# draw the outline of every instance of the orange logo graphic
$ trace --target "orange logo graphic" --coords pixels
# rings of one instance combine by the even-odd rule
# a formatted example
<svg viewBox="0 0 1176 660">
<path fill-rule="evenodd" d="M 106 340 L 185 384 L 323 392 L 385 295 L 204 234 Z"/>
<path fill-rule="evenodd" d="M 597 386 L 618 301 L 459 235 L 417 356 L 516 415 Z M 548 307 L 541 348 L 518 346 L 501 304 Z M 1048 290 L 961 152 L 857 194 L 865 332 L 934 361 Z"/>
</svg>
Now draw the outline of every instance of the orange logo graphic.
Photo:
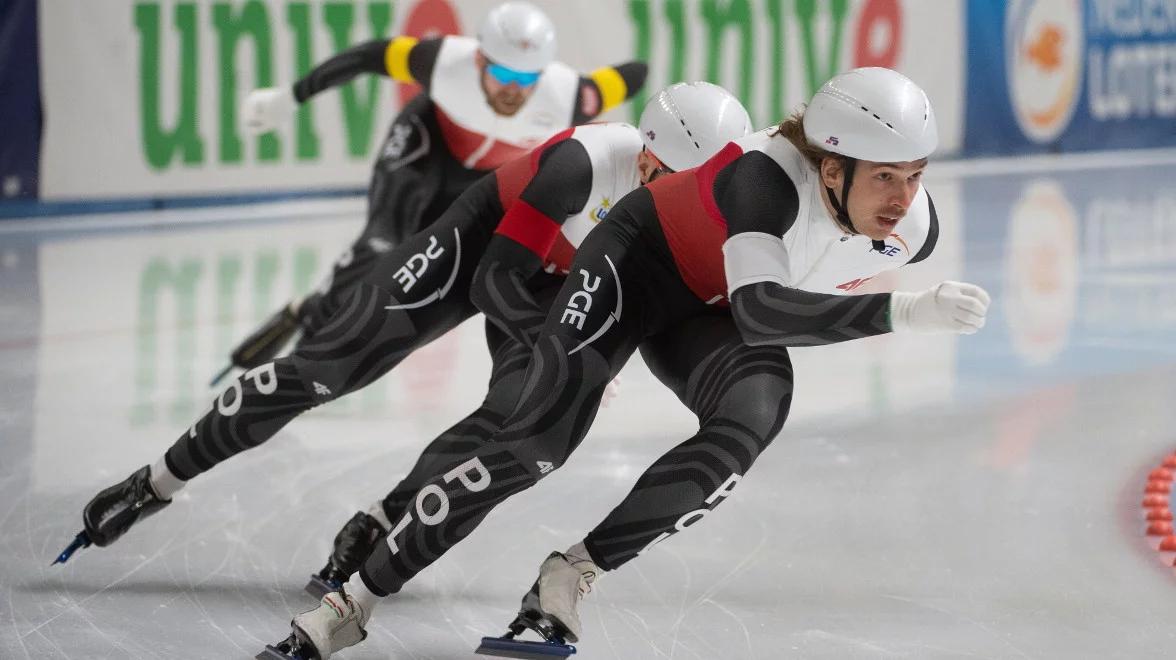
<svg viewBox="0 0 1176 660">
<path fill-rule="evenodd" d="M 1054 72 L 1062 65 L 1062 47 L 1065 38 L 1062 29 L 1054 24 L 1045 24 L 1041 29 L 1036 38 L 1026 47 L 1025 56 L 1027 60 L 1036 64 L 1045 72 Z"/>
</svg>

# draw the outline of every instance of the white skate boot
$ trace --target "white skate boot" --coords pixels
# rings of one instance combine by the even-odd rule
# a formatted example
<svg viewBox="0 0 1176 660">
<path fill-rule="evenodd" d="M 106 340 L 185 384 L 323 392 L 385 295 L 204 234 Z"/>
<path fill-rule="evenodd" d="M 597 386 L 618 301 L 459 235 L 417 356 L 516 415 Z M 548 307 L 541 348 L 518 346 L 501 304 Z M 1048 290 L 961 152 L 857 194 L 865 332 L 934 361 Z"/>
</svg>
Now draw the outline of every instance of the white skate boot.
<svg viewBox="0 0 1176 660">
<path fill-rule="evenodd" d="M 552 552 L 540 567 L 540 575 L 528 593 L 523 597 L 518 614 L 503 637 L 484 637 L 476 652 L 483 655 L 540 660 L 565 658 L 577 652 L 568 642 L 577 642 L 582 631 L 577 609 L 580 600 L 588 594 L 601 570 L 594 564 L 581 542 L 564 553 Z M 528 629 L 540 635 L 544 641 L 536 642 L 515 639 Z"/>
<path fill-rule="evenodd" d="M 541 564 L 538 585 L 539 608 L 555 626 L 557 631 L 562 628 L 563 636 L 570 642 L 577 642 L 582 631 L 582 627 L 578 612 L 579 601 L 590 592 L 600 570 L 589 557 L 582 544 L 578 544 L 564 553 L 554 552 Z"/>
<path fill-rule="evenodd" d="M 292 632 L 288 638 L 277 645 L 268 645 L 262 653 L 256 656 L 256 660 L 327 660 L 337 651 L 355 645 L 367 637 L 365 627 L 368 615 L 354 598 L 341 590 L 326 594 L 316 609 L 296 615 L 291 622 Z"/>
</svg>

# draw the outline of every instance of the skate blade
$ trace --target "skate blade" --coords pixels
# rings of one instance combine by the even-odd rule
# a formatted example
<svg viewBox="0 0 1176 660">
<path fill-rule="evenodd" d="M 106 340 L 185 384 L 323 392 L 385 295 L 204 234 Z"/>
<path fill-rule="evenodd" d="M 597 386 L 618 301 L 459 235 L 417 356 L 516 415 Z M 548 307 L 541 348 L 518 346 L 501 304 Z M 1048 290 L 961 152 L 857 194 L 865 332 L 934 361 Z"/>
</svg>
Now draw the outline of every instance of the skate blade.
<svg viewBox="0 0 1176 660">
<path fill-rule="evenodd" d="M 255 656 L 255 660 L 317 660 L 318 655 L 312 651 L 310 655 L 304 654 L 299 648 L 290 646 L 292 641 L 295 638 L 293 634 L 291 637 L 277 645 L 267 645 L 263 651 Z M 289 649 L 289 651 L 283 650 L 283 647 Z"/>
<path fill-rule="evenodd" d="M 82 532 L 78 533 L 74 540 L 63 550 L 51 564 L 51 566 L 58 564 L 64 564 L 77 550 L 89 547 L 92 543 L 87 533 L 83 530 Z"/>
<path fill-rule="evenodd" d="M 299 660 L 296 656 L 292 656 L 285 653 L 273 645 L 267 645 L 263 651 L 255 656 L 255 660 Z"/>
<path fill-rule="evenodd" d="M 575 646 L 554 642 L 537 642 L 516 640 L 499 637 L 483 637 L 481 643 L 474 653 L 478 654 L 499 657 L 517 658 L 525 660 L 546 660 L 552 658 L 565 658 L 577 652 Z"/>
<path fill-rule="evenodd" d="M 212 378 L 209 384 L 209 388 L 214 387 L 232 371 L 235 365 L 231 362 L 226 366 Z"/>
<path fill-rule="evenodd" d="M 342 587 L 342 584 L 327 580 L 314 573 L 304 588 L 308 594 L 319 600 L 328 593 L 339 591 Z"/>
</svg>

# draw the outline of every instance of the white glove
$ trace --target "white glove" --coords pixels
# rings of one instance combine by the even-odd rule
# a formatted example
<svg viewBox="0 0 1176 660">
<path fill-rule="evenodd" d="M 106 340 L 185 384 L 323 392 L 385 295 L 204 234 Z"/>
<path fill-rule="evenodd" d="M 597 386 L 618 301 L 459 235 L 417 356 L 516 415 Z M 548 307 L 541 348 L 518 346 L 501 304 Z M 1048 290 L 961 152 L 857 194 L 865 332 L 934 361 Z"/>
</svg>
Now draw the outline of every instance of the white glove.
<svg viewBox="0 0 1176 660">
<path fill-rule="evenodd" d="M 614 379 L 607 384 L 602 397 L 602 407 L 608 407 L 611 400 L 618 396 L 620 386 L 621 376 L 617 375 Z"/>
<path fill-rule="evenodd" d="M 893 292 L 890 303 L 890 318 L 893 331 L 901 332 L 973 334 L 983 327 L 990 300 L 989 294 L 977 285 L 951 281 L 945 281 L 934 287 L 918 293 Z"/>
<path fill-rule="evenodd" d="M 242 104 L 241 115 L 245 131 L 250 134 L 258 134 L 271 131 L 289 120 L 297 110 L 298 105 L 291 86 L 256 89 L 249 93 Z"/>
</svg>

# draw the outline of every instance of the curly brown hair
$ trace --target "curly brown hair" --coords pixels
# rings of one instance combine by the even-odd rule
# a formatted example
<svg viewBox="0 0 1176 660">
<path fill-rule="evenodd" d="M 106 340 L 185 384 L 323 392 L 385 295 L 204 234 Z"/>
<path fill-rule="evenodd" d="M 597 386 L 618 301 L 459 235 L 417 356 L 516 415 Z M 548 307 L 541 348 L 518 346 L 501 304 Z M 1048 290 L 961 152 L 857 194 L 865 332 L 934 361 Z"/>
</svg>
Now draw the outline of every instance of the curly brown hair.
<svg viewBox="0 0 1176 660">
<path fill-rule="evenodd" d="M 803 106 L 781 122 L 771 136 L 782 136 L 791 142 L 813 167 L 819 171 L 823 159 L 829 157 L 840 159 L 840 156 L 809 143 L 806 138 L 803 124 L 805 108 Z"/>
</svg>

